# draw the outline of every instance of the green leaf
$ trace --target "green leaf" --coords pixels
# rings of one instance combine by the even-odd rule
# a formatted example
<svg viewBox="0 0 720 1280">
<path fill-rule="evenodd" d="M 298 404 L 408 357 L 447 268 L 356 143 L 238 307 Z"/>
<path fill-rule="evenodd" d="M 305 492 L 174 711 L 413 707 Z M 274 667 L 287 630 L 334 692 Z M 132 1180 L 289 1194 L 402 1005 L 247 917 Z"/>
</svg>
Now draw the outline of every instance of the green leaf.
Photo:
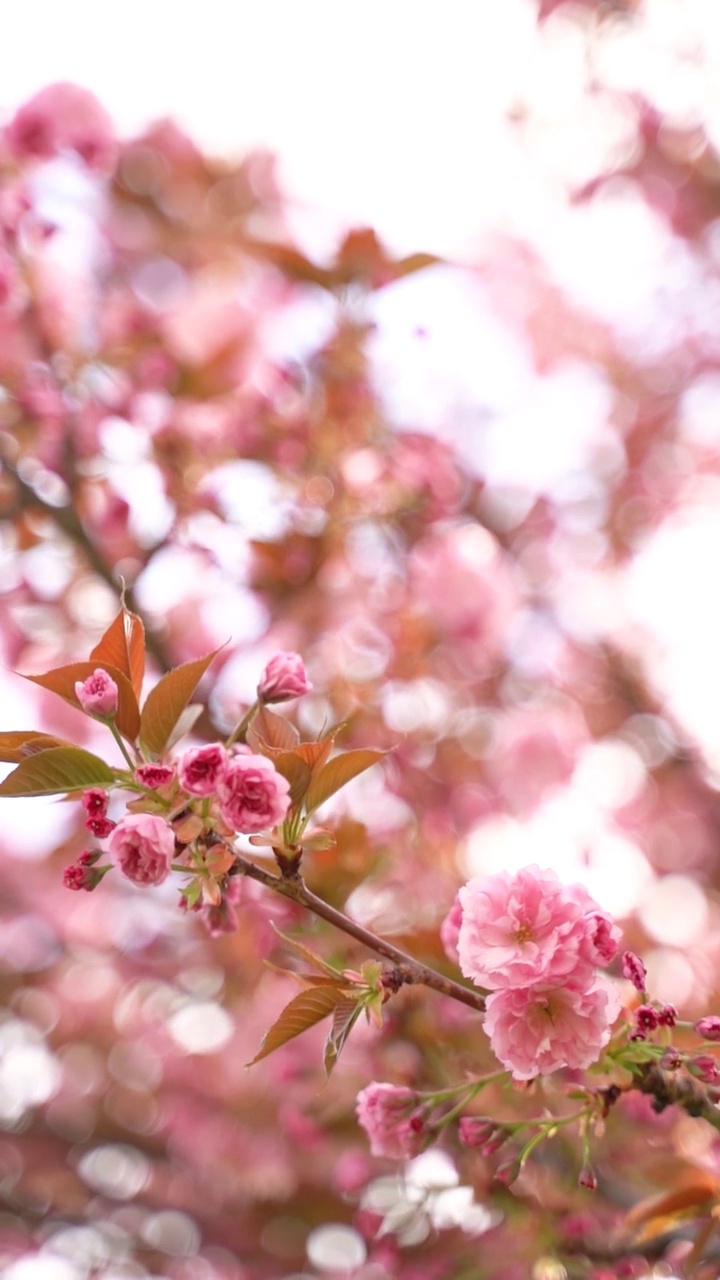
<svg viewBox="0 0 720 1280">
<path fill-rule="evenodd" d="M 118 707 L 115 718 L 115 723 L 120 733 L 129 741 L 136 742 L 140 724 L 140 716 L 137 698 L 129 679 L 120 669 L 111 664 L 97 661 L 87 661 L 72 664 L 55 669 L 42 675 L 24 675 L 26 679 L 57 694 L 72 705 L 81 710 L 80 704 L 75 693 L 75 683 L 85 681 L 101 665 L 118 686 Z"/>
<path fill-rule="evenodd" d="M 0 734 L 0 762 L 9 763 L 18 763 L 30 756 L 53 747 L 74 745 L 65 740 L 41 731 L 9 731 Z"/>
<path fill-rule="evenodd" d="M 363 1004 L 350 996 L 338 1002 L 333 1012 L 332 1027 L 325 1044 L 324 1051 L 324 1065 L 326 1077 L 329 1077 L 339 1057 L 352 1029 L 362 1010 Z"/>
<path fill-rule="evenodd" d="M 284 1009 L 277 1020 L 264 1036 L 260 1049 L 248 1066 L 252 1066 L 292 1039 L 304 1032 L 330 1014 L 338 1004 L 346 998 L 342 989 L 335 986 L 323 985 L 301 992 Z"/>
<path fill-rule="evenodd" d="M 359 749 L 346 752 L 331 759 L 313 779 L 305 797 L 305 805 L 307 813 L 311 813 L 336 792 L 357 776 L 371 767 L 385 756 L 387 752 L 374 749 Z"/>
<path fill-rule="evenodd" d="M 107 669 L 106 664 L 111 664 L 126 675 L 138 700 L 141 694 L 144 671 L 145 655 L 145 633 L 143 620 L 123 607 L 90 654 L 91 660 Z"/>
<path fill-rule="evenodd" d="M 167 746 L 171 736 L 199 681 L 218 652 L 217 649 L 202 658 L 182 665 L 166 673 L 149 693 L 142 709 L 140 721 L 140 738 L 144 747 L 155 755 L 160 755 Z"/>
<path fill-rule="evenodd" d="M 272 751 L 264 750 L 264 748 L 285 751 L 295 747 L 299 741 L 299 733 L 289 722 L 282 717 L 270 711 L 266 707 L 260 706 L 247 733 L 247 742 L 253 750 L 265 754 L 272 755 Z"/>
<path fill-rule="evenodd" d="M 0 796 L 24 797 L 66 793 L 95 786 L 106 787 L 116 780 L 112 770 L 102 759 L 83 749 L 76 747 L 58 747 L 46 750 L 21 762 L 18 766 L 0 785 Z"/>
</svg>

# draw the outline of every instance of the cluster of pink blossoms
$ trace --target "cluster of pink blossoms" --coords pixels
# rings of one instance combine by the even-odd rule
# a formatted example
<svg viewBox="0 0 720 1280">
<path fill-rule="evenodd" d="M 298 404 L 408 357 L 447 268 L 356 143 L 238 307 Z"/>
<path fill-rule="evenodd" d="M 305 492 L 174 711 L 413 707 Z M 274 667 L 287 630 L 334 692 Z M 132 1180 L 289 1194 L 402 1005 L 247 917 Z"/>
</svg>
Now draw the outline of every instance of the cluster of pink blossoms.
<svg viewBox="0 0 720 1280">
<path fill-rule="evenodd" d="M 107 816 L 109 793 L 99 788 L 90 788 L 83 796 L 87 827 L 99 840 L 108 839 L 107 850 L 112 864 L 137 885 L 158 885 L 166 879 L 186 840 L 203 831 L 226 837 L 236 834 L 252 835 L 271 830 L 284 820 L 290 806 L 290 786 L 268 757 L 253 753 L 247 745 L 227 746 L 218 742 L 187 749 L 176 761 L 137 763 L 132 781 L 148 795 L 148 812 L 139 798 L 130 806 L 133 811 L 114 823 Z M 267 664 L 258 687 L 258 702 L 279 702 L 300 696 L 311 688 L 301 659 L 296 653 L 279 653 Z M 105 670 L 99 667 L 84 681 L 75 683 L 75 694 L 84 712 L 111 722 L 118 708 L 118 686 Z M 96 850 L 80 855 L 75 865 L 67 868 L 64 877 L 65 886 L 74 890 L 95 888 L 109 866 L 95 867 L 101 853 Z M 222 902 L 209 878 L 206 887 L 209 905 L 216 907 Z M 197 816 L 197 830 L 183 839 L 183 823 Z"/>
<path fill-rule="evenodd" d="M 485 1028 L 496 1056 L 518 1081 L 566 1067 L 583 1069 L 598 1059 L 621 1007 L 611 982 L 598 971 L 608 965 L 617 954 L 621 932 L 581 885 L 564 886 L 553 871 L 530 866 L 513 875 L 507 872 L 473 880 L 459 891 L 458 902 L 443 932 L 448 942 L 458 921 L 457 956 L 464 976 L 491 992 L 486 1001 Z"/>
</svg>

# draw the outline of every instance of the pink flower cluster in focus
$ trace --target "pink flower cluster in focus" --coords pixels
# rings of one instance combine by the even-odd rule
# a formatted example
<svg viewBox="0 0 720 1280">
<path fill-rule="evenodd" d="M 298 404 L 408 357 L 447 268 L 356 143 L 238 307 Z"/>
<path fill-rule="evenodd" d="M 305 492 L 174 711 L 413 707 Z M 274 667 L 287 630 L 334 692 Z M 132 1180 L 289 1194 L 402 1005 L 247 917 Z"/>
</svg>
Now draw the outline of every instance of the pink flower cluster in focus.
<svg viewBox="0 0 720 1280">
<path fill-rule="evenodd" d="M 427 1136 L 422 1109 L 418 1107 L 418 1098 L 412 1090 L 387 1083 L 372 1082 L 357 1095 L 356 1112 L 359 1123 L 368 1134 L 372 1155 L 397 1159 L 412 1158 L 422 1150 Z"/>
<path fill-rule="evenodd" d="M 487 999 L 485 1027 L 496 1055 L 518 1081 L 566 1067 L 583 1068 L 596 1061 L 609 1038 L 611 1026 L 620 1009 L 613 985 L 597 971 L 607 966 L 617 953 L 621 932 L 581 885 L 564 886 L 553 871 L 530 866 L 513 875 L 507 872 L 473 880 L 458 892 L 462 915 L 456 946 L 463 974 L 491 992 Z"/>
</svg>

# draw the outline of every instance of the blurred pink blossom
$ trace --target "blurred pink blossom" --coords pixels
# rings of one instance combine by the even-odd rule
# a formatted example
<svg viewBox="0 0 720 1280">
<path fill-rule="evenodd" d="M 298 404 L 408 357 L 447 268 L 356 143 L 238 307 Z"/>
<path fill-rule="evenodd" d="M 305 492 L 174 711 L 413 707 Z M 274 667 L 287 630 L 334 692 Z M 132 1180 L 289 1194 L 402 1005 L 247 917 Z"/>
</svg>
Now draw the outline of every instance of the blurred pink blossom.
<svg viewBox="0 0 720 1280">
<path fill-rule="evenodd" d="M 459 964 L 458 947 L 458 940 L 462 916 L 462 906 L 459 896 L 457 895 L 449 911 L 442 922 L 440 929 L 440 938 L 447 957 L 455 964 Z"/>
<path fill-rule="evenodd" d="M 19 108 L 6 131 L 6 138 L 9 148 L 17 158 L 49 159 L 66 150 L 75 151 L 90 168 L 109 171 L 114 162 L 116 150 L 112 121 L 95 96 L 88 90 L 71 83 L 56 83 L 42 89 Z"/>
<path fill-rule="evenodd" d="M 175 847 L 175 839 L 172 830 L 163 819 L 155 815 L 139 813 L 128 815 L 120 821 L 111 835 L 108 847 L 111 858 L 125 876 L 138 885 L 156 885 L 162 883 L 169 874 Z"/>
<path fill-rule="evenodd" d="M 368 1134 L 372 1155 L 397 1159 L 406 1159 L 418 1154 L 424 1145 L 423 1124 L 417 1114 L 417 1097 L 413 1091 L 405 1087 L 399 1087 L 386 1083 L 372 1082 L 358 1094 L 356 1108 L 358 1121 Z"/>
</svg>

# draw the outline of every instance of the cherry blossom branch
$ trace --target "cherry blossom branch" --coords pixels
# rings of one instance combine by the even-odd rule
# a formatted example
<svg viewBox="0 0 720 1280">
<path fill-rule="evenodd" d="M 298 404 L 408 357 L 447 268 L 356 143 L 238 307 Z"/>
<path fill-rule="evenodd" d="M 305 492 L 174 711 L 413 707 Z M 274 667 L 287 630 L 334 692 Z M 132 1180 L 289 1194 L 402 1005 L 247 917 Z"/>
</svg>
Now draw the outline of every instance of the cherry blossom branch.
<svg viewBox="0 0 720 1280">
<path fill-rule="evenodd" d="M 318 897 L 309 889 L 298 871 L 277 876 L 233 851 L 236 859 L 236 872 L 255 880 L 271 890 L 301 905 L 393 964 L 393 969 L 388 977 L 397 991 L 403 985 L 425 985 L 446 996 L 462 1003 L 480 1013 L 484 1012 L 485 1002 L 483 995 L 444 976 L 432 968 L 419 962 L 399 948 L 379 937 Z"/>
</svg>

